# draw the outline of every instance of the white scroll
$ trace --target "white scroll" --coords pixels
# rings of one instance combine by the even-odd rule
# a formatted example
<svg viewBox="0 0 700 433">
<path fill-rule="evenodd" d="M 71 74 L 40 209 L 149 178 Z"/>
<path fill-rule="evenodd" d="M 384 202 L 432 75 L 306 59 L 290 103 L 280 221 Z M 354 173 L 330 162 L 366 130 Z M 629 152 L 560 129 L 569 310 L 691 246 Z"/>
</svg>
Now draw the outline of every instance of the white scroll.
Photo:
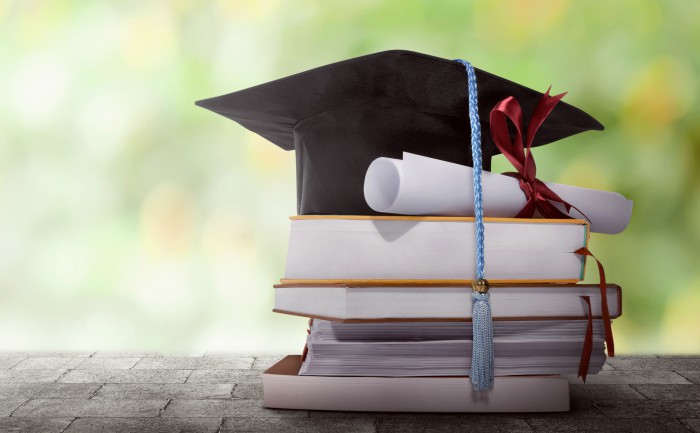
<svg viewBox="0 0 700 433">
<path fill-rule="evenodd" d="M 472 168 L 465 166 L 409 153 L 403 153 L 403 160 L 388 158 L 379 158 L 373 161 L 365 175 L 364 194 L 369 207 L 377 212 L 410 215 L 474 216 Z M 581 210 L 590 222 L 591 231 L 610 234 L 620 233 L 628 226 L 631 217 L 632 201 L 617 193 L 551 183 L 545 184 L 564 200 Z M 484 215 L 488 217 L 515 217 L 525 204 L 527 200 L 519 186 L 519 181 L 512 177 L 484 171 L 482 178 Z M 581 213 L 572 208 L 567 214 L 573 218 L 586 219 Z M 567 213 L 562 205 L 555 203 L 558 209 Z"/>
</svg>

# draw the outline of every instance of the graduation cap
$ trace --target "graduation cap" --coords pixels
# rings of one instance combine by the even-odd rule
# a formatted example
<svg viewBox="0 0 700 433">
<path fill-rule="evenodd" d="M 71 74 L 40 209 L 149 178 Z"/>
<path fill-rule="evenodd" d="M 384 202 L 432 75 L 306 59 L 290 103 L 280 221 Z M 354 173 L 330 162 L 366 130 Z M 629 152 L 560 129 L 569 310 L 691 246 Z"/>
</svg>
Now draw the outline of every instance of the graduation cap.
<svg viewBox="0 0 700 433">
<path fill-rule="evenodd" d="M 464 66 L 458 62 L 409 51 L 394 50 L 377 53 L 335 63 L 225 95 L 197 101 L 196 104 L 233 120 L 282 148 L 296 151 L 298 214 L 376 215 L 366 203 L 363 192 L 365 174 L 371 162 L 379 157 L 401 158 L 403 151 L 465 165 L 472 166 L 468 106 L 467 78 Z M 527 128 L 529 117 L 541 97 L 541 93 L 476 68 L 479 112 L 482 130 L 483 169 L 489 170 L 492 155 L 499 153 L 489 133 L 489 115 L 492 108 L 503 99 L 513 95 L 523 108 L 523 126 Z M 588 130 L 603 130 L 602 125 L 580 109 L 561 102 L 555 108 L 540 128 L 532 146 L 542 145 Z"/>
</svg>

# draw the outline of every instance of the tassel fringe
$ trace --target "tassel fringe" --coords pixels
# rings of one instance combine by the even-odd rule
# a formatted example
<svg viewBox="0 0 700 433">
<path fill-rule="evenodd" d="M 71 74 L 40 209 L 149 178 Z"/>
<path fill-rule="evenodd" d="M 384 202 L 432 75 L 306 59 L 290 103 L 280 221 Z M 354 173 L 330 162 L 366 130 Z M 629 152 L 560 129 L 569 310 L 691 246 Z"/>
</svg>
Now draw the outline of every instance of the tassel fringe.
<svg viewBox="0 0 700 433">
<path fill-rule="evenodd" d="M 490 293 L 472 293 L 473 307 L 473 313 L 472 317 L 473 325 L 473 347 L 471 371 L 471 381 L 475 390 L 487 390 L 493 387 L 494 369 L 493 334 L 492 315 L 490 305 Z"/>
</svg>

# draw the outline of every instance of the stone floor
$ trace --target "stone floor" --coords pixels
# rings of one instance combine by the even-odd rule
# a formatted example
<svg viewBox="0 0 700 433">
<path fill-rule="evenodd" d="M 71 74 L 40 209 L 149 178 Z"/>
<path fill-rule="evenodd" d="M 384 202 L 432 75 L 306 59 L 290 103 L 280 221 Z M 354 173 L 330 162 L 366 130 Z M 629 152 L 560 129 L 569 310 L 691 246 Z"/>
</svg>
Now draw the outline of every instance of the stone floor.
<svg viewBox="0 0 700 433">
<path fill-rule="evenodd" d="M 575 431 L 636 432 L 700 432 L 700 356 L 682 357 L 649 356 L 645 357 L 618 357 L 610 359 L 603 372 L 590 378 L 585 386 L 571 377 L 572 412 L 556 414 L 447 415 L 435 414 L 388 414 L 269 410 L 262 407 L 261 372 L 281 357 L 234 356 L 221 354 L 185 355 L 166 355 L 151 353 L 62 353 L 0 353 L 0 432 L 101 432 L 286 432 L 453 432 L 477 429 L 484 432 Z"/>
</svg>

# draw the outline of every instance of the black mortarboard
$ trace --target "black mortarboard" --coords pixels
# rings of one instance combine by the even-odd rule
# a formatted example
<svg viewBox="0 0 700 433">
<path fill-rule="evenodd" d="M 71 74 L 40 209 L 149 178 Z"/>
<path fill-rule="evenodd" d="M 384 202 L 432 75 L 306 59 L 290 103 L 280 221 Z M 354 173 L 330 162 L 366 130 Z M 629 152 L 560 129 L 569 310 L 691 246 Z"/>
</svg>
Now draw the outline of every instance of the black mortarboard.
<svg viewBox="0 0 700 433">
<path fill-rule="evenodd" d="M 377 214 L 366 204 L 363 193 L 364 176 L 371 162 L 378 157 L 401 158 L 404 151 L 465 165 L 472 166 L 466 70 L 460 63 L 414 52 L 395 50 L 368 55 L 331 64 L 236 92 L 195 102 L 200 106 L 229 118 L 286 150 L 296 150 L 298 214 Z M 491 109 L 500 101 L 509 96 L 515 97 L 522 107 L 525 129 L 531 114 L 541 97 L 541 93 L 476 68 L 479 109 L 482 131 L 483 168 L 489 170 L 491 156 L 498 153 L 489 133 L 489 117 Z M 545 144 L 588 130 L 602 130 L 604 126 L 576 107 L 560 102 L 539 129 L 532 146 Z"/>
</svg>

